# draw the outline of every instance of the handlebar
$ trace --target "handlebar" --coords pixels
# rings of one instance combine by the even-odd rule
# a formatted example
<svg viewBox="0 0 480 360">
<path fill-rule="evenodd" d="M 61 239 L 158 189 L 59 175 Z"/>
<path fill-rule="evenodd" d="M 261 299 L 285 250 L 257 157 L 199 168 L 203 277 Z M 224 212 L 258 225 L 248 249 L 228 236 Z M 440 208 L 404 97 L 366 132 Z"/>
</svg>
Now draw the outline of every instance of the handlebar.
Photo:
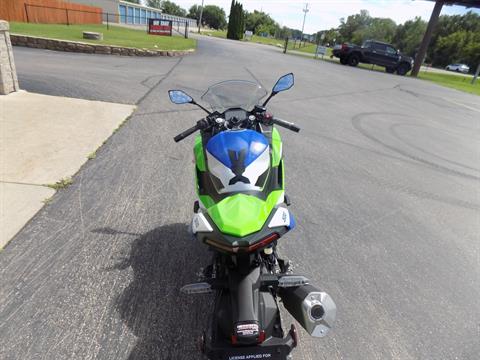
<svg viewBox="0 0 480 360">
<path fill-rule="evenodd" d="M 184 139 L 195 132 L 199 130 L 205 129 L 208 125 L 208 121 L 204 119 L 198 120 L 196 125 L 184 131 L 178 135 L 174 137 L 174 142 L 178 142 Z"/>
<path fill-rule="evenodd" d="M 174 142 L 178 142 L 184 139 L 195 132 L 199 130 L 205 129 L 210 125 L 207 119 L 202 119 L 197 122 L 197 124 L 174 137 Z M 294 124 L 277 118 L 270 118 L 271 122 L 279 126 L 281 126 L 290 130 L 298 133 L 300 130 L 300 128 Z"/>
<path fill-rule="evenodd" d="M 184 131 L 178 135 L 174 137 L 174 141 L 177 142 L 178 142 L 182 140 L 192 134 L 198 130 L 199 130 L 198 124 L 196 124 L 196 125 Z"/>
<path fill-rule="evenodd" d="M 277 125 L 280 126 L 281 126 L 290 130 L 298 133 L 300 130 L 300 128 L 294 124 L 277 118 L 272 118 L 272 122 Z"/>
</svg>

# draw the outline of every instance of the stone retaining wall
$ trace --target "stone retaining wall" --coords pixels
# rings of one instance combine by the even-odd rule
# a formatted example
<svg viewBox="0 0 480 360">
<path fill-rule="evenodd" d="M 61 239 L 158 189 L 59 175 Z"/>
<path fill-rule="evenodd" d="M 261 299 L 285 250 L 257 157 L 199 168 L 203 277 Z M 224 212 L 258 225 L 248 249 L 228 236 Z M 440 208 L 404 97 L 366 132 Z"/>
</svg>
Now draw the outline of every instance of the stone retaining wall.
<svg viewBox="0 0 480 360">
<path fill-rule="evenodd" d="M 146 49 L 139 49 L 106 45 L 99 45 L 80 42 L 52 39 L 21 35 L 11 34 L 10 36 L 12 45 L 18 46 L 22 46 L 60 51 L 101 54 L 114 55 L 137 56 L 181 56 L 190 54 L 195 50 L 187 50 L 183 51 L 173 50 L 170 51 Z"/>
</svg>

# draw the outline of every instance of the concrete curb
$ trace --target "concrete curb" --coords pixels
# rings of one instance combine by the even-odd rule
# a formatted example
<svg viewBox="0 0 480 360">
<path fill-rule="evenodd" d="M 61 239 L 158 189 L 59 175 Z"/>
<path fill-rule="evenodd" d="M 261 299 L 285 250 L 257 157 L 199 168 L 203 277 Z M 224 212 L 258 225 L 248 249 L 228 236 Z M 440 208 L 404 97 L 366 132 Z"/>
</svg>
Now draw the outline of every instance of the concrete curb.
<svg viewBox="0 0 480 360">
<path fill-rule="evenodd" d="M 192 53 L 196 50 L 192 49 L 182 51 L 176 50 L 163 50 L 141 49 L 125 47 L 105 45 L 99 45 L 88 43 L 62 40 L 15 34 L 10 34 L 11 43 L 15 46 L 21 46 L 59 51 L 83 53 L 113 55 L 136 56 L 167 56 L 171 57 L 176 56 L 184 56 Z"/>
</svg>

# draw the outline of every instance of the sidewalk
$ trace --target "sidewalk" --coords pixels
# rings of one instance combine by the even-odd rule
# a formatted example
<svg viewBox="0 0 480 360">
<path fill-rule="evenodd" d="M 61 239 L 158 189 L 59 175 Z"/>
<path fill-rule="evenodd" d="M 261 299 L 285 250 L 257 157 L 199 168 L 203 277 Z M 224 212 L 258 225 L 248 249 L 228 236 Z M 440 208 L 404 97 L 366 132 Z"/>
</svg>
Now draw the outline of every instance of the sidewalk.
<svg viewBox="0 0 480 360">
<path fill-rule="evenodd" d="M 43 205 L 45 200 L 54 194 L 55 190 L 47 186 L 74 175 L 87 159 L 88 154 L 94 152 L 133 111 L 135 106 L 42 95 L 22 91 L 5 96 L 0 96 L 0 250 Z"/>
</svg>

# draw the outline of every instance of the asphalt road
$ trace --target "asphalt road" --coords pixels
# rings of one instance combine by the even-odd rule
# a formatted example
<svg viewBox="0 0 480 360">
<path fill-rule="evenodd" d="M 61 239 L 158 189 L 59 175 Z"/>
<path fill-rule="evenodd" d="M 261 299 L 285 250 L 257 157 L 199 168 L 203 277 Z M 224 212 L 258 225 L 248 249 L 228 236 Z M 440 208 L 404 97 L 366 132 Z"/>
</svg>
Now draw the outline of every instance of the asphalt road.
<svg viewBox="0 0 480 360">
<path fill-rule="evenodd" d="M 282 54 L 268 47 L 206 38 L 200 41 L 197 54 L 180 59 L 145 59 L 79 55 L 15 48 L 15 55 L 22 88 L 36 91 L 139 104 L 136 113 L 76 175 L 72 186 L 58 192 L 51 203 L 45 206 L 0 254 L 0 359 L 199 359 L 193 340 L 201 332 L 212 303 L 208 296 L 186 297 L 179 293 L 180 286 L 196 279 L 195 273 L 210 260 L 208 251 L 188 237 L 187 228 L 194 201 L 192 155 L 193 138 L 176 145 L 171 138 L 202 116 L 202 112 L 189 105 L 179 107 L 169 103 L 166 90 L 179 87 L 197 98 L 209 84 L 230 78 L 256 79 L 269 88 L 279 76 L 292 70 L 296 76 L 296 87 L 271 101 L 271 110 L 278 116 L 295 122 L 303 128 L 299 135 L 283 130 L 287 189 L 298 224 L 297 229 L 281 240 L 281 252 L 294 261 L 297 271 L 308 276 L 336 299 L 338 319 L 334 331 L 325 339 L 313 339 L 302 333 L 300 347 L 294 351 L 295 359 L 478 359 L 480 352 L 480 201 L 479 192 L 480 168 L 480 98 L 426 82 Z"/>
</svg>

